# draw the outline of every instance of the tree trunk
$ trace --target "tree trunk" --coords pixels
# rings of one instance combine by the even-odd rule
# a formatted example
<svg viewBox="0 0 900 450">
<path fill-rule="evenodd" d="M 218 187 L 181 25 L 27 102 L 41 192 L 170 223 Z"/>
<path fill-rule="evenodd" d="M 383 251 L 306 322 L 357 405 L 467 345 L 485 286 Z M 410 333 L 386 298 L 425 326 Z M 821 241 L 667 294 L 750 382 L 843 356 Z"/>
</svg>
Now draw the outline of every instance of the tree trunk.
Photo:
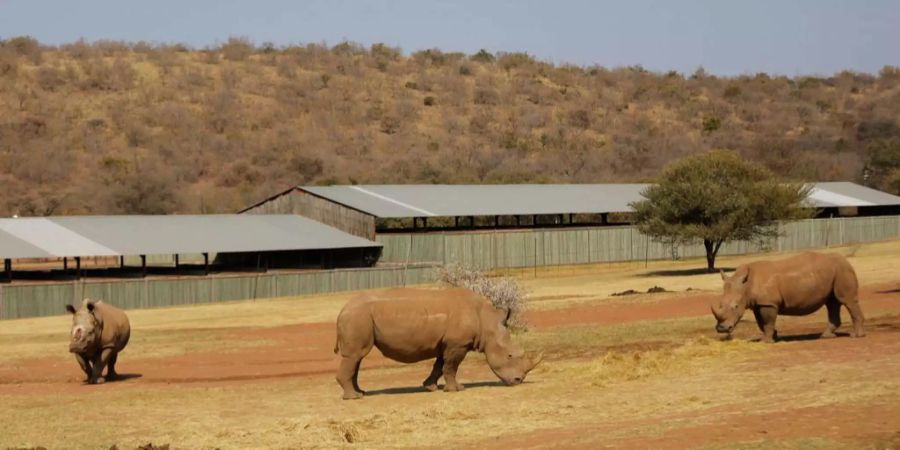
<svg viewBox="0 0 900 450">
<path fill-rule="evenodd" d="M 706 251 L 707 267 L 707 271 L 711 273 L 715 272 L 715 261 L 717 254 L 723 243 L 723 241 L 704 240 L 704 246 Z"/>
</svg>

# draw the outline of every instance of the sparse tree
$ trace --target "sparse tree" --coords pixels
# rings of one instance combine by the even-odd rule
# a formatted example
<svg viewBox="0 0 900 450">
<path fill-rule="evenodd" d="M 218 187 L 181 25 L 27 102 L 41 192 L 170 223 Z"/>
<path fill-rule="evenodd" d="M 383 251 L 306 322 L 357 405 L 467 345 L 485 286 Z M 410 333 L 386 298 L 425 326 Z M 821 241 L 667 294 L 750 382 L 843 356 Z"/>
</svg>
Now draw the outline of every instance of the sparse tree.
<svg viewBox="0 0 900 450">
<path fill-rule="evenodd" d="M 714 272 L 716 256 L 724 243 L 737 240 L 760 241 L 778 236 L 777 221 L 802 218 L 809 214 L 802 206 L 809 192 L 809 187 L 797 184 L 779 182 L 771 172 L 759 165 L 746 161 L 733 151 L 719 150 L 682 159 L 667 166 L 657 183 L 644 191 L 645 200 L 631 204 L 635 211 L 634 219 L 640 231 L 658 241 L 676 244 L 702 241 L 706 251 L 707 269 Z"/>
</svg>

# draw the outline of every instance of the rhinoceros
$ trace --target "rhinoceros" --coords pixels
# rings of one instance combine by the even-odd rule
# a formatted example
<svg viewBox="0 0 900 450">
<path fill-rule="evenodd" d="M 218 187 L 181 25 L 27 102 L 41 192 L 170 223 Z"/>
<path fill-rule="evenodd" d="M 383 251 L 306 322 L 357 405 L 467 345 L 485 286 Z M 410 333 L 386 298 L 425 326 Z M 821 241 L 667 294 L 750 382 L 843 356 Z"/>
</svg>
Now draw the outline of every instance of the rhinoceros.
<svg viewBox="0 0 900 450">
<path fill-rule="evenodd" d="M 773 342 L 776 338 L 775 322 L 778 315 L 798 316 L 812 314 L 823 306 L 827 306 L 828 324 L 821 337 L 834 337 L 836 331 L 841 324 L 840 310 L 842 305 L 848 309 L 854 325 L 854 336 L 864 337 L 863 323 L 864 319 L 858 300 L 858 282 L 854 269 L 843 255 L 807 252 L 796 256 L 776 261 L 758 261 L 739 266 L 730 278 L 721 272 L 724 283 L 724 294 L 712 306 L 712 311 L 717 320 L 716 332 L 731 334 L 747 308 L 752 309 L 764 342 Z"/>
<path fill-rule="evenodd" d="M 103 383 L 107 380 L 115 379 L 117 375 L 115 369 L 118 353 L 124 349 L 130 339 L 130 324 L 125 312 L 111 305 L 98 301 L 84 299 L 81 307 L 78 311 L 71 305 L 66 305 L 67 311 L 73 315 L 69 347 L 69 351 L 74 354 L 77 362 L 86 375 L 86 381 L 91 384 Z M 106 377 L 101 376 L 103 369 L 108 366 Z"/>
<path fill-rule="evenodd" d="M 358 385 L 358 377 L 361 360 L 376 346 L 385 357 L 399 362 L 412 363 L 435 358 L 432 370 L 422 384 L 427 391 L 437 391 L 437 383 L 442 376 L 445 380 L 444 391 L 459 391 L 464 388 L 456 379 L 457 369 L 469 351 L 483 352 L 492 371 L 506 385 L 520 384 L 528 373 L 540 362 L 541 358 L 531 359 L 519 348 L 512 343 L 507 325 L 510 311 L 497 309 L 486 299 L 466 289 L 455 288 L 440 290 L 410 289 L 393 289 L 378 295 L 369 294 L 352 300 L 345 305 L 337 319 L 337 336 L 334 352 L 342 356 L 335 380 L 343 387 L 343 399 L 358 399 L 365 394 Z"/>
</svg>

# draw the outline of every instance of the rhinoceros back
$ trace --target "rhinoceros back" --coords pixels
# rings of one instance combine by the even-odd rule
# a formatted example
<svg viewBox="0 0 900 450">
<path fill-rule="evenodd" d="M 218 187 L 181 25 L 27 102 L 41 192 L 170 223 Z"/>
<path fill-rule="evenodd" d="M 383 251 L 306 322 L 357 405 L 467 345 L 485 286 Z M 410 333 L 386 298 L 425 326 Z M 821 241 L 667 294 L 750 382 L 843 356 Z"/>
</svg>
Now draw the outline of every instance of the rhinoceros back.
<svg viewBox="0 0 900 450">
<path fill-rule="evenodd" d="M 480 325 L 478 311 L 485 300 L 469 291 L 457 289 L 437 290 L 415 289 L 393 289 L 382 293 L 353 301 L 345 307 L 338 319 L 338 347 L 355 344 L 346 340 L 371 339 L 374 344 L 386 357 L 402 362 L 415 362 L 436 357 L 447 343 L 458 344 L 476 340 Z M 371 327 L 369 332 L 363 331 L 366 327 Z"/>
<path fill-rule="evenodd" d="M 853 268 L 843 256 L 835 254 L 807 252 L 780 261 L 753 263 L 754 288 L 753 293 L 759 304 L 771 304 L 779 306 L 781 315 L 804 315 L 812 313 L 821 308 L 830 297 L 835 294 L 835 289 L 852 291 L 854 298 L 858 287 L 858 282 Z M 776 283 L 769 282 L 774 278 Z"/>
<path fill-rule="evenodd" d="M 97 302 L 95 305 L 95 314 L 103 321 L 103 330 L 100 344 L 101 348 L 111 348 L 118 352 L 125 348 L 130 338 L 130 323 L 125 312 L 118 308 L 104 302 Z"/>
</svg>

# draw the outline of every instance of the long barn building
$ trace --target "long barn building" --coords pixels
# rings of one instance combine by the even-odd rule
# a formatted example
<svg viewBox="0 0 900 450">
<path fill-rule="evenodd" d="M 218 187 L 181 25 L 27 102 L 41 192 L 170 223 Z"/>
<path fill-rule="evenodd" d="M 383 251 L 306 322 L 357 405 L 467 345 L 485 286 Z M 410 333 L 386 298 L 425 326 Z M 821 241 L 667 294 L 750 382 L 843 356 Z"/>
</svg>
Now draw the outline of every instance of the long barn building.
<svg viewBox="0 0 900 450">
<path fill-rule="evenodd" d="M 641 194 L 649 184 L 522 184 L 518 185 L 356 185 L 334 186 L 295 186 L 249 207 L 241 212 L 251 214 L 297 214 L 337 228 L 351 234 L 373 240 L 376 234 L 400 230 L 470 229 L 478 227 L 513 228 L 586 225 L 605 225 L 611 222 L 626 223 L 632 210 L 630 204 L 643 198 Z M 810 208 L 816 208 L 822 217 L 900 214 L 900 197 L 849 182 L 823 182 L 814 184 L 809 198 Z"/>
</svg>

